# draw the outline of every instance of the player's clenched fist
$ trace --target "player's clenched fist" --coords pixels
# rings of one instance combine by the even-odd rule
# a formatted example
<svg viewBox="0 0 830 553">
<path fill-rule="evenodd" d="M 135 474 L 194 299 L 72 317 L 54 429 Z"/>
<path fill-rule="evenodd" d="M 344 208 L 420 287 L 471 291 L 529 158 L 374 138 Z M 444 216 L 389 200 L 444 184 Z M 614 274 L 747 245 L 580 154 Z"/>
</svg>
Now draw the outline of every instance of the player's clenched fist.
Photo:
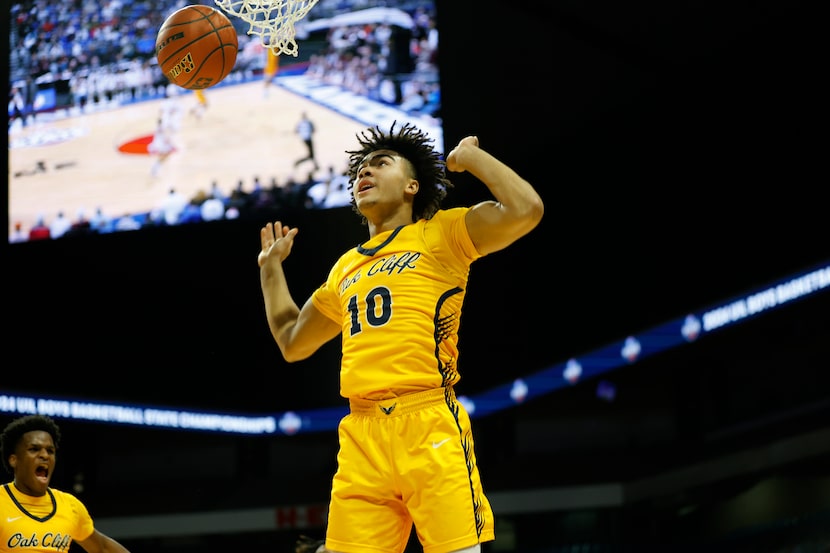
<svg viewBox="0 0 830 553">
<path fill-rule="evenodd" d="M 479 142 L 477 136 L 467 136 L 461 140 L 458 144 L 448 155 L 446 161 L 447 170 L 454 172 L 461 172 L 466 170 L 468 166 L 465 164 L 464 153 L 466 149 L 479 147 Z"/>
</svg>

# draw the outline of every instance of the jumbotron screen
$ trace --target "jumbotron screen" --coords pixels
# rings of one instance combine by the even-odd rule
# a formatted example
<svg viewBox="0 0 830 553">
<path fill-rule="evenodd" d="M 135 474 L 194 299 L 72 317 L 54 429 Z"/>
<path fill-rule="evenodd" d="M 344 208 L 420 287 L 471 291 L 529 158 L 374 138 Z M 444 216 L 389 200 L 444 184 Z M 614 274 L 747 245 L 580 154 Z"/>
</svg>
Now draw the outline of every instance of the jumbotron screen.
<svg viewBox="0 0 830 553">
<path fill-rule="evenodd" d="M 39 2 L 14 0 L 10 3 L 9 106 L 8 240 L 12 243 L 136 230 L 146 227 L 198 223 L 248 216 L 263 208 L 324 209 L 349 205 L 345 151 L 355 146 L 355 135 L 369 126 L 389 127 L 394 121 L 410 120 L 426 131 L 443 151 L 436 6 L 433 0 L 368 2 L 320 0 L 296 26 L 297 55 L 274 55 L 258 35 L 248 35 L 249 23 L 228 13 L 238 33 L 239 50 L 233 70 L 222 82 L 203 91 L 204 95 L 171 84 L 161 72 L 155 54 L 156 34 L 167 16 L 186 4 L 176 0 L 126 1 L 116 3 Z M 297 127 L 304 115 L 314 125 L 312 160 Z M 171 143 L 166 156 L 157 147 L 161 133 Z"/>
</svg>

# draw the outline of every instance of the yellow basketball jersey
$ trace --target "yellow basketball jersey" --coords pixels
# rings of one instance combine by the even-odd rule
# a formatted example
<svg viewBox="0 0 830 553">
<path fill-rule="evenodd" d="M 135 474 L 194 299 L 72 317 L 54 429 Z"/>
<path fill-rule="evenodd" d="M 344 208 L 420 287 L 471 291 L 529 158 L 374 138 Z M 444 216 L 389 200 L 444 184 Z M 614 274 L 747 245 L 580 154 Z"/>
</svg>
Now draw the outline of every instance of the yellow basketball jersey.
<svg viewBox="0 0 830 553">
<path fill-rule="evenodd" d="M 15 489 L 14 484 L 9 482 L 0 489 L 0 551 L 28 553 L 35 552 L 69 552 L 71 540 L 83 540 L 89 537 L 94 529 L 93 522 L 86 508 L 75 496 L 50 487 L 47 494 L 41 497 L 28 496 Z"/>
<path fill-rule="evenodd" d="M 263 73 L 266 78 L 271 78 L 275 76 L 278 70 L 279 62 L 279 55 L 275 53 L 272 49 L 266 48 L 267 52 L 266 53 L 266 64 L 264 68 Z"/>
<path fill-rule="evenodd" d="M 471 263 L 480 257 L 467 232 L 464 218 L 469 208 L 461 207 L 438 211 L 430 220 L 424 220 L 379 234 L 363 244 L 345 253 L 333 266 L 325 283 L 312 294 L 313 304 L 325 315 L 342 325 L 342 356 L 340 376 L 340 394 L 346 398 L 383 399 L 457 383 L 460 377 L 457 370 L 459 322 Z"/>
</svg>

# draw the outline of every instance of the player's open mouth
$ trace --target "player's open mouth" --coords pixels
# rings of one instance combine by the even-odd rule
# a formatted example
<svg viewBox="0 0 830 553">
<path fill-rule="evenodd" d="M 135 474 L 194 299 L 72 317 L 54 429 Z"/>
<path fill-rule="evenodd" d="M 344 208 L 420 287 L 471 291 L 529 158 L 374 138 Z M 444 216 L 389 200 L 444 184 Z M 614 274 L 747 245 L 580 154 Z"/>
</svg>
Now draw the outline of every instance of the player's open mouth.
<svg viewBox="0 0 830 553">
<path fill-rule="evenodd" d="M 369 189 L 374 188 L 374 186 L 371 182 L 364 180 L 363 180 L 358 183 L 357 190 L 358 194 L 363 192 Z"/>
</svg>

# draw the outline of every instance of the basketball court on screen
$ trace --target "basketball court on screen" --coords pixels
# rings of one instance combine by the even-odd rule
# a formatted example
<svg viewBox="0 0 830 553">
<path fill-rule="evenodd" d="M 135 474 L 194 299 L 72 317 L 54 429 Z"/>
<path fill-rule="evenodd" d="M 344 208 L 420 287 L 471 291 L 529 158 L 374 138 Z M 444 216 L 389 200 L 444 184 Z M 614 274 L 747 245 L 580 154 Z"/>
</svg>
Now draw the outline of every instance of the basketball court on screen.
<svg viewBox="0 0 830 553">
<path fill-rule="evenodd" d="M 372 124 L 387 128 L 395 121 L 417 119 L 402 110 L 295 72 L 262 78 L 240 72 L 228 73 L 238 49 L 227 18 L 239 18 L 250 24 L 248 44 L 261 40 L 260 51 L 274 44 L 283 55 L 297 56 L 293 24 L 304 17 L 317 0 L 286 0 L 293 8 L 261 21 L 260 10 L 248 0 L 216 0 L 228 16 L 206 6 L 187 6 L 168 16 L 157 37 L 158 60 L 168 78 L 177 76 L 181 61 L 167 66 L 161 61 L 180 59 L 177 43 L 183 36 L 189 44 L 198 44 L 201 36 L 206 46 L 188 68 L 197 73 L 205 70 L 207 76 L 181 82 L 173 78 L 166 98 L 125 103 L 115 102 L 76 106 L 40 113 L 25 125 L 12 126 L 9 131 L 9 231 L 18 224 L 27 230 L 41 217 L 47 224 L 60 213 L 70 219 L 83 212 L 87 217 L 99 209 L 110 219 L 147 213 L 156 209 L 171 189 L 188 198 L 216 187 L 226 195 L 239 186 L 249 193 L 257 181 L 266 185 L 322 179 L 346 169 L 346 151 L 354 147 L 355 135 Z M 314 123 L 317 167 L 314 173 L 292 163 L 303 156 L 305 145 L 294 132 L 299 113 L 306 113 Z M 419 124 L 434 138 L 438 151 L 444 150 L 440 120 L 427 115 Z M 410 17 L 398 9 L 379 8 L 349 15 L 385 19 L 391 11 L 405 18 L 403 26 L 412 25 Z M 155 139 L 164 130 L 171 145 L 161 164 Z M 315 24 L 346 24 L 335 17 Z M 201 64 L 197 58 L 215 56 L 212 64 Z M 164 31 L 168 24 L 182 28 L 181 33 Z"/>
<path fill-rule="evenodd" d="M 324 178 L 330 166 L 339 171 L 345 169 L 345 151 L 353 147 L 354 135 L 366 127 L 363 123 L 280 87 L 272 87 L 267 96 L 263 94 L 263 81 L 255 81 L 207 89 L 209 108 L 199 119 L 186 112 L 198 102 L 194 93 L 183 90 L 176 100 L 185 108 L 175 140 L 177 148 L 156 177 L 151 174 L 152 156 L 121 151 L 123 145 L 152 136 L 158 118 L 168 99 L 153 100 L 112 109 L 101 108 L 81 115 L 55 114 L 37 117 L 32 124 L 13 130 L 9 137 L 9 230 L 18 220 L 27 230 L 41 214 L 47 222 L 61 211 L 70 219 L 82 208 L 89 216 L 98 206 L 110 217 L 147 212 L 156 207 L 171 187 L 188 197 L 209 190 L 213 181 L 228 195 L 242 180 L 250 192 L 254 176 L 268 184 L 273 176 L 283 185 L 290 177 L 303 182 L 309 175 L 294 168 L 293 162 L 304 155 L 305 144 L 293 133 L 298 114 L 304 111 L 313 119 L 318 130 L 315 137 L 320 169 L 315 177 Z"/>
</svg>

